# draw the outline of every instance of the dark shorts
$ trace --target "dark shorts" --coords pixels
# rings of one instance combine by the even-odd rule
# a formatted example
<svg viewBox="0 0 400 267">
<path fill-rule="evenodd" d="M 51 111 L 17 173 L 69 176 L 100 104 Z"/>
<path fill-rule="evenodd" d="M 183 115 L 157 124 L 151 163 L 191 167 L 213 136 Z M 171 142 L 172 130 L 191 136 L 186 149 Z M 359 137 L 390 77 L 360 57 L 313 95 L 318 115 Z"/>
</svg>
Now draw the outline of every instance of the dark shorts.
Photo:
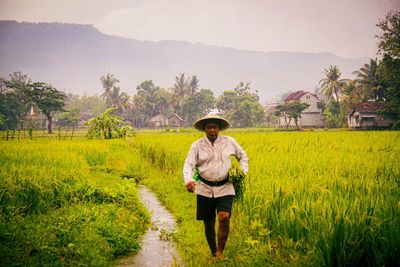
<svg viewBox="0 0 400 267">
<path fill-rule="evenodd" d="M 211 219 L 215 218 L 216 214 L 216 212 L 222 211 L 226 211 L 230 213 L 231 213 L 232 204 L 234 195 L 230 195 L 216 198 L 210 198 L 199 195 L 197 195 L 197 210 L 196 219 L 199 220 L 204 220 Z"/>
</svg>

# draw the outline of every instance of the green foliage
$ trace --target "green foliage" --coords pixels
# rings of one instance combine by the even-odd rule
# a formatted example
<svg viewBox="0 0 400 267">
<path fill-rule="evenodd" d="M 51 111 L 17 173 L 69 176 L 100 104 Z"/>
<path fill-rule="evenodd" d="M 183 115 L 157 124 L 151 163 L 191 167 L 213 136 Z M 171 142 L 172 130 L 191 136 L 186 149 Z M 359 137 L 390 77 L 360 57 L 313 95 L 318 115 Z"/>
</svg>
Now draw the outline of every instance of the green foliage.
<svg viewBox="0 0 400 267">
<path fill-rule="evenodd" d="M 104 113 L 97 117 L 91 119 L 84 124 L 89 125 L 89 128 L 87 134 L 87 138 L 99 138 L 110 139 L 114 136 L 119 137 L 119 133 L 120 129 L 119 124 L 123 123 L 122 122 L 121 117 L 116 115 L 111 114 L 116 108 L 108 108 Z"/>
<path fill-rule="evenodd" d="M 262 124 L 264 116 L 264 110 L 259 102 L 259 98 L 257 94 L 257 91 L 253 93 L 251 92 L 250 83 L 246 83 L 240 82 L 235 88 L 234 90 L 225 90 L 222 94 L 218 99 L 217 103 L 217 107 L 231 123 L 235 127 L 250 127 Z"/>
<path fill-rule="evenodd" d="M 53 87 L 42 82 L 36 82 L 28 84 L 28 90 L 26 93 L 28 98 L 36 104 L 39 108 L 46 116 L 48 120 L 48 132 L 52 134 L 52 127 L 51 129 L 52 124 L 53 114 L 56 111 L 62 111 L 65 104 L 63 99 L 67 96 L 64 93 L 58 90 Z"/>
<path fill-rule="evenodd" d="M 229 181 L 233 184 L 235 192 L 235 200 L 242 200 L 243 198 L 244 193 L 245 189 L 245 179 L 246 175 L 244 173 L 241 169 L 238 163 L 236 158 L 233 156 L 231 156 L 231 167 L 229 171 Z"/>
<path fill-rule="evenodd" d="M 391 11 L 386 15 L 385 19 L 381 20 L 377 25 L 382 31 L 382 33 L 376 37 L 380 40 L 379 41 L 378 46 L 379 52 L 388 57 L 394 59 L 400 59 L 400 11 L 399 10 L 395 11 Z"/>
<path fill-rule="evenodd" d="M 393 130 L 400 130 L 400 120 L 399 120 L 395 122 L 392 127 Z"/>
<path fill-rule="evenodd" d="M 346 121 L 347 111 L 343 108 L 339 107 L 343 104 L 336 102 L 332 102 L 328 103 L 327 108 L 324 110 L 323 115 L 325 118 L 326 123 L 326 127 L 331 128 L 335 128 L 344 127 L 346 123 Z"/>
<path fill-rule="evenodd" d="M 105 99 L 108 107 L 111 107 L 115 102 L 115 95 L 118 95 L 119 87 L 116 86 L 117 83 L 119 83 L 119 80 L 115 78 L 113 74 L 108 73 L 100 78 L 103 88 L 104 92 L 101 96 Z"/>
<path fill-rule="evenodd" d="M 0 125 L 1 127 L 4 123 L 5 125 L 6 119 L 5 115 L 4 115 L 0 113 Z"/>
<path fill-rule="evenodd" d="M 378 71 L 382 80 L 383 86 L 386 88 L 385 93 L 385 97 L 388 103 L 388 107 L 387 111 L 394 112 L 400 117 L 400 59 L 395 59 L 385 56 L 378 67 Z"/>
<path fill-rule="evenodd" d="M 89 113 L 94 116 L 97 116 L 103 113 L 107 108 L 106 102 L 100 97 L 96 95 L 92 96 L 89 96 L 85 94 L 81 96 L 69 94 L 67 96 L 65 109 L 70 111 L 79 110 L 80 113 Z"/>
<path fill-rule="evenodd" d="M 30 107 L 30 102 L 26 94 L 28 90 L 27 85 L 30 81 L 27 76 L 19 72 L 15 72 L 10 75 L 10 80 L 2 79 L 2 89 L 0 93 L 0 111 L 5 117 L 5 123 L 2 125 L 0 125 L 0 129 L 10 129 L 14 130 L 19 126 L 22 128 L 26 118 L 26 115 Z"/>
<path fill-rule="evenodd" d="M 378 64 L 377 59 L 371 59 L 369 64 L 366 63 L 359 71 L 352 72 L 357 75 L 357 84 L 362 88 L 359 88 L 358 92 L 363 94 L 362 96 L 358 96 L 364 101 L 369 100 L 382 101 L 384 97 L 384 88 L 382 85 L 382 81 L 378 73 Z"/>
<path fill-rule="evenodd" d="M 298 101 L 293 101 L 295 102 L 287 102 L 282 105 L 277 105 L 275 114 L 278 116 L 283 116 L 287 127 L 289 126 L 291 119 L 294 119 L 295 124 L 297 129 L 300 129 L 300 126 L 298 124 L 298 119 L 301 118 L 301 113 L 310 106 L 306 103 L 302 103 Z"/>
<path fill-rule="evenodd" d="M 321 92 L 325 95 L 329 102 L 330 101 L 334 101 L 339 102 L 339 97 L 347 81 L 347 79 L 340 79 L 341 75 L 341 71 L 339 69 L 336 65 L 334 66 L 330 65 L 329 69 L 325 69 L 324 72 L 326 77 L 321 79 L 319 82 L 321 87 Z"/>
<path fill-rule="evenodd" d="M 71 125 L 73 126 L 78 125 L 78 123 L 80 116 L 80 110 L 76 108 L 60 113 L 58 116 L 58 122 L 60 126 L 67 126 Z"/>
<path fill-rule="evenodd" d="M 125 139 L 127 137 L 131 137 L 136 135 L 136 133 L 133 127 L 129 125 L 125 125 L 121 127 L 118 132 L 119 133 L 119 137 L 121 137 Z"/>
<path fill-rule="evenodd" d="M 195 121 L 197 119 L 209 113 L 215 106 L 215 100 L 214 95 L 212 91 L 208 89 L 201 89 L 200 91 L 196 92 L 184 100 L 182 106 L 181 110 L 181 114 L 185 114 L 183 118 L 187 125 L 192 125 Z"/>
<path fill-rule="evenodd" d="M 396 113 L 399 118 L 400 116 L 400 11 L 391 11 L 386 15 L 385 19 L 380 21 L 377 25 L 383 32 L 377 36 L 379 40 L 378 46 L 379 52 L 383 55 L 383 59 L 379 65 L 377 71 L 381 78 L 384 87 L 386 88 L 385 97 L 387 99 L 388 105 L 387 111 Z"/>
</svg>

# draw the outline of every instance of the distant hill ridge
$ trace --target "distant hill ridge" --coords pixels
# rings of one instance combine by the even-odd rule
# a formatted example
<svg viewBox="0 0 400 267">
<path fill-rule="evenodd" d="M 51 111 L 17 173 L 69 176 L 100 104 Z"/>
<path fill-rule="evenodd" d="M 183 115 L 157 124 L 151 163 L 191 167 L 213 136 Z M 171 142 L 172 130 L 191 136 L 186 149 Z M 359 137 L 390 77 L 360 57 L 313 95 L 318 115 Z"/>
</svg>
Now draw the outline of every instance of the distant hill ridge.
<svg viewBox="0 0 400 267">
<path fill-rule="evenodd" d="M 120 81 L 121 89 L 131 94 L 136 93 L 135 87 L 142 81 L 151 79 L 157 85 L 167 88 L 173 86 L 175 76 L 185 72 L 187 76 L 196 74 L 200 81 L 200 87 L 212 89 L 217 96 L 224 90 L 231 89 L 240 81 L 251 82 L 252 89 L 258 90 L 262 101 L 284 92 L 299 90 L 314 90 L 323 75 L 323 70 L 331 65 L 337 65 L 342 72 L 344 78 L 351 78 L 350 74 L 370 59 L 366 58 L 348 59 L 325 53 L 265 52 L 250 51 L 216 46 L 209 46 L 181 41 L 166 40 L 157 42 L 143 41 L 104 34 L 92 25 L 57 23 L 34 23 L 10 21 L 0 21 L 0 75 L 4 77 L 15 71 L 26 73 L 32 80 L 49 82 L 59 89 L 74 93 L 101 94 L 100 76 L 112 72 Z"/>
</svg>

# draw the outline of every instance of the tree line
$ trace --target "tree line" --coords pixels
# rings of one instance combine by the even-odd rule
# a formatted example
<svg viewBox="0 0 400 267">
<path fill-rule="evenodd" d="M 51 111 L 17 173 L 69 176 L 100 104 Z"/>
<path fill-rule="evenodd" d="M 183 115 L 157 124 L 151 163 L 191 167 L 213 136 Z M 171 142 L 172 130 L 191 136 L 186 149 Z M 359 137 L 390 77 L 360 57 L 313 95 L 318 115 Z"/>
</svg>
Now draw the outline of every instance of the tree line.
<svg viewBox="0 0 400 267">
<path fill-rule="evenodd" d="M 183 119 L 183 126 L 191 126 L 196 119 L 216 109 L 225 114 L 235 127 L 251 127 L 262 123 L 264 112 L 263 108 L 259 101 L 257 91 L 251 92 L 250 83 L 241 82 L 232 90 L 226 90 L 217 99 L 211 89 L 200 89 L 199 80 L 195 74 L 188 78 L 184 72 L 176 76 L 174 86 L 168 89 L 155 85 L 152 80 L 143 81 L 136 88 L 136 94 L 131 96 L 119 87 L 119 80 L 114 75 L 109 73 L 101 77 L 102 92 L 100 96 L 94 96 L 66 94 L 43 82 L 32 82 L 26 75 L 15 71 L 8 80 L 1 78 L 0 83 L 1 88 L 0 95 L 0 128 L 5 129 L 25 129 L 40 126 L 38 121 L 33 117 L 29 115 L 31 109 L 39 109 L 47 118 L 48 133 L 52 132 L 51 127 L 53 119 L 56 118 L 59 125 L 66 126 L 76 126 L 80 120 L 86 121 L 94 117 L 99 116 L 107 109 L 113 108 L 113 114 L 121 117 L 124 124 L 129 124 L 137 128 L 146 127 L 153 116 L 160 114 L 167 118 L 175 113 Z"/>
<path fill-rule="evenodd" d="M 38 122 L 28 115 L 31 108 L 40 110 L 44 114 L 50 133 L 53 119 L 57 119 L 59 125 L 68 126 L 77 125 L 79 120 L 86 121 L 102 114 L 109 108 L 113 108 L 113 114 L 121 117 L 121 121 L 137 128 L 146 127 L 153 116 L 160 114 L 167 118 L 175 113 L 183 119 L 184 126 L 191 126 L 196 119 L 216 109 L 230 121 L 233 127 L 251 127 L 264 125 L 268 121 L 265 115 L 263 106 L 259 101 L 258 91 L 251 89 L 250 83 L 240 82 L 232 89 L 223 91 L 220 96 L 215 97 L 213 92 L 209 89 L 200 88 L 198 76 L 194 75 L 188 77 L 185 73 L 181 73 L 176 76 L 174 85 L 170 88 L 163 88 L 157 85 L 151 80 L 144 81 L 136 86 L 136 93 L 132 96 L 120 89 L 117 77 L 110 73 L 100 77 L 102 94 L 93 96 L 65 94 L 52 86 L 43 82 L 33 82 L 24 74 L 20 72 L 13 72 L 8 80 L 0 77 L 0 129 L 27 129 L 37 127 Z M 378 37 L 378 53 L 383 59 L 372 59 L 358 70 L 353 73 L 357 79 L 344 79 L 338 67 L 333 65 L 324 70 L 325 77 L 321 78 L 316 94 L 322 94 L 324 98 L 320 105 L 328 127 L 343 127 L 346 123 L 347 113 L 352 104 L 367 101 L 380 101 L 387 103 L 387 111 L 400 115 L 400 11 L 391 11 L 376 25 L 383 31 Z M 286 103 L 279 106 L 276 115 L 294 119 L 296 125 L 301 116 L 301 112 L 309 106 L 303 103 Z"/>
</svg>

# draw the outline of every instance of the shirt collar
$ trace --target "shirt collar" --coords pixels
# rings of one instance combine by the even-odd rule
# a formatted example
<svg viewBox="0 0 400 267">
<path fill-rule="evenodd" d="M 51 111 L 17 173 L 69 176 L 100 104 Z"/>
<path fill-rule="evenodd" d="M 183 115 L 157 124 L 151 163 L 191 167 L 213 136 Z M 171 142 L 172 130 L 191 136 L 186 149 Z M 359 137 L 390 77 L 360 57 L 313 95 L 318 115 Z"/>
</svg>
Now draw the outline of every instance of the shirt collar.
<svg viewBox="0 0 400 267">
<path fill-rule="evenodd" d="M 221 139 L 219 134 L 217 138 L 214 142 L 214 144 L 219 143 Z M 207 137 L 206 135 L 205 138 L 205 139 L 207 143 L 211 146 L 213 146 L 211 142 Z"/>
</svg>

